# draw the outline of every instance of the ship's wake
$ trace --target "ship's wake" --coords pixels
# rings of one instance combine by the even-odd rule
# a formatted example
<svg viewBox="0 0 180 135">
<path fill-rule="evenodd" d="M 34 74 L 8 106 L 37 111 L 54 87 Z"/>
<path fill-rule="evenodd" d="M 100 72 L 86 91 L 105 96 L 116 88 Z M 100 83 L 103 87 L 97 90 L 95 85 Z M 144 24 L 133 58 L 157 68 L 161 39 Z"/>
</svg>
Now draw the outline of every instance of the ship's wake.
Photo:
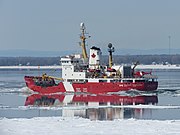
<svg viewBox="0 0 180 135">
<path fill-rule="evenodd" d="M 33 94 L 34 92 L 27 87 L 17 88 L 6 88 L 2 87 L 1 89 L 0 87 L 0 92 L 1 94 L 5 93 L 14 94 Z"/>
<path fill-rule="evenodd" d="M 113 93 L 107 93 L 110 94 L 115 94 L 127 96 L 143 96 L 158 95 L 165 95 L 176 96 L 180 96 L 180 88 L 178 87 L 174 87 L 176 88 L 160 88 L 154 91 L 139 91 L 134 89 L 127 91 L 121 91 Z"/>
</svg>

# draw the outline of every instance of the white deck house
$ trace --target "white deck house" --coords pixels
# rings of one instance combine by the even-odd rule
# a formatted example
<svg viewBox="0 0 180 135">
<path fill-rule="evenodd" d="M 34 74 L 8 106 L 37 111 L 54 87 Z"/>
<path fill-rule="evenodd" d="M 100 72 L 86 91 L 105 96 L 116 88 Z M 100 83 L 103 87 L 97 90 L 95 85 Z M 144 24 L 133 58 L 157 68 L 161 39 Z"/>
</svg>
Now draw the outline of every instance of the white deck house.
<svg viewBox="0 0 180 135">
<path fill-rule="evenodd" d="M 62 70 L 62 79 L 63 77 L 64 81 L 67 81 L 67 79 L 85 79 L 86 77 L 87 71 L 83 68 L 86 66 L 87 69 L 87 66 L 85 64 L 83 67 L 83 60 L 82 60 L 80 55 L 75 55 L 73 56 L 68 56 L 61 58 L 60 62 L 61 60 Z"/>
</svg>

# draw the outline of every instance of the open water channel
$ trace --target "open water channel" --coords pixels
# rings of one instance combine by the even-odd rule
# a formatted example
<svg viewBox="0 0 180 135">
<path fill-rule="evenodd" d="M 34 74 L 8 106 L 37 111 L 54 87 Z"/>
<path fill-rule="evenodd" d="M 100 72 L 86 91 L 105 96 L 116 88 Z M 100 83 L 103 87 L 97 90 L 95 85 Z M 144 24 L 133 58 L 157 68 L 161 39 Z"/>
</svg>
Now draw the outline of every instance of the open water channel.
<svg viewBox="0 0 180 135">
<path fill-rule="evenodd" d="M 41 95 L 37 93 L 34 93 L 28 89 L 25 85 L 24 78 L 22 78 L 26 75 L 41 75 L 42 73 L 46 73 L 57 77 L 61 76 L 61 70 L 48 69 L 48 70 L 7 70 L 0 69 L 0 117 L 15 118 L 30 118 L 35 117 L 56 116 L 73 117 L 77 116 L 94 120 L 103 120 L 126 119 L 130 118 L 141 119 L 170 120 L 180 119 L 180 70 L 155 70 L 152 72 L 158 76 L 159 86 L 157 91 L 153 92 L 139 92 L 134 90 L 126 92 L 119 92 L 115 94 L 100 95 L 80 93 L 72 94 L 67 94 L 61 93 L 49 95 Z"/>
</svg>

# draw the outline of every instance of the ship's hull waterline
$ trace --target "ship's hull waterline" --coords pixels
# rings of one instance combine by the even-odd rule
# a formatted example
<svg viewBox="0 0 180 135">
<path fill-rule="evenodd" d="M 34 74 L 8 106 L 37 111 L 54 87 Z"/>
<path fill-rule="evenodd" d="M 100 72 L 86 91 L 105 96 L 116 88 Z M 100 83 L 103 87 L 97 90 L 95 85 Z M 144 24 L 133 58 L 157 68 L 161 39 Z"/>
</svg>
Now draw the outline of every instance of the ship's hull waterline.
<svg viewBox="0 0 180 135">
<path fill-rule="evenodd" d="M 57 84 L 53 86 L 39 86 L 35 84 L 34 77 L 29 76 L 25 76 L 25 80 L 27 87 L 36 92 L 41 93 L 45 93 L 49 94 L 49 93 L 68 92 L 79 92 L 96 93 L 94 94 L 100 93 L 104 93 L 115 92 L 132 90 L 145 91 L 152 91 L 156 90 L 158 86 L 158 82 L 83 82 L 85 83 L 81 82 L 60 82 Z"/>
</svg>

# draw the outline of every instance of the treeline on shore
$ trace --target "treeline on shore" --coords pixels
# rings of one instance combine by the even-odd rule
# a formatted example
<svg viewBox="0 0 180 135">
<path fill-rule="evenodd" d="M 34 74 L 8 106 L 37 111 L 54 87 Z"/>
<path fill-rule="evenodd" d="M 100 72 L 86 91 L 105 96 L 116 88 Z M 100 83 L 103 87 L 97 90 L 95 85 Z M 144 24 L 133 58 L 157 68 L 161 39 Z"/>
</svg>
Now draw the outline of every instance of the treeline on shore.
<svg viewBox="0 0 180 135">
<path fill-rule="evenodd" d="M 113 58 L 113 62 L 116 64 L 126 63 L 127 64 L 131 64 L 135 62 L 139 61 L 140 64 L 168 64 L 166 63 L 173 64 L 180 64 L 180 54 L 175 54 L 177 55 L 114 55 Z M 17 65 L 24 66 L 44 66 L 55 65 L 59 65 L 60 61 L 60 57 L 0 57 L 0 66 L 19 66 Z M 104 64 L 108 64 L 108 55 L 103 55 L 102 58 L 102 63 Z"/>
</svg>

